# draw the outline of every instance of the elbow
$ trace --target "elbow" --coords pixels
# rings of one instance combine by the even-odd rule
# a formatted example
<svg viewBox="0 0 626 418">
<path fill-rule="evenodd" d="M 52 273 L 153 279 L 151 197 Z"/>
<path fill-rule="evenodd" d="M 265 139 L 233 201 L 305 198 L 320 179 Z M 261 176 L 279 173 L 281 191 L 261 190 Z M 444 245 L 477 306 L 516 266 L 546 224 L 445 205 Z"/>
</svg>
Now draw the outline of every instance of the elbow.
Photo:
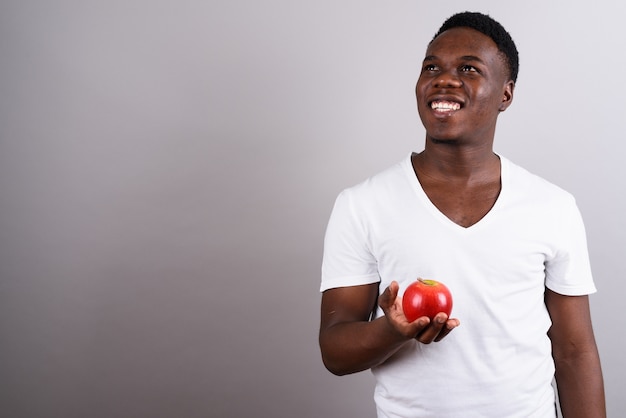
<svg viewBox="0 0 626 418">
<path fill-rule="evenodd" d="M 367 370 L 372 366 L 367 362 L 356 360 L 359 358 L 354 353 L 336 352 L 331 349 L 325 351 L 322 345 L 321 354 L 322 362 L 327 370 L 334 375 L 339 376 L 343 376 L 352 374 Z"/>
<path fill-rule="evenodd" d="M 363 356 L 362 352 L 343 343 L 331 333 L 325 332 L 321 332 L 319 338 L 319 346 L 321 354 L 321 358 L 324 365 L 327 370 L 334 375 L 341 376 L 357 373 L 370 368 L 369 362 L 363 360 Z"/>
<path fill-rule="evenodd" d="M 333 341 L 327 338 L 324 333 L 320 332 L 319 339 L 319 346 L 321 354 L 321 358 L 322 362 L 327 370 L 334 375 L 341 376 L 349 374 L 347 370 L 343 366 L 343 362 L 341 361 L 341 357 L 337 352 L 336 348 L 329 342 Z"/>
<path fill-rule="evenodd" d="M 331 373 L 336 376 L 344 376 L 353 373 L 347 369 L 337 362 L 332 360 L 327 356 L 322 353 L 322 361 L 326 369 Z"/>
<path fill-rule="evenodd" d="M 347 360 L 346 354 L 343 350 L 339 350 L 332 344 L 324 344 L 324 339 L 320 337 L 320 349 L 322 362 L 327 370 L 334 375 L 338 376 L 342 376 L 354 373 L 359 370 L 353 370 L 350 364 Z"/>
</svg>

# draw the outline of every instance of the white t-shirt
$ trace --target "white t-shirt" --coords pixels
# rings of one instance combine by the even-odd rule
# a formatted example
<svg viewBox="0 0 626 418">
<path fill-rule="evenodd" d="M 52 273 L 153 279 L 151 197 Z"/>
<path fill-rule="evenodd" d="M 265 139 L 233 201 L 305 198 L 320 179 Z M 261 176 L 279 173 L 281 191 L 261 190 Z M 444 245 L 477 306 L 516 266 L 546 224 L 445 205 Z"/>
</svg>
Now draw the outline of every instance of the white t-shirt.
<svg viewBox="0 0 626 418">
<path fill-rule="evenodd" d="M 501 192 L 494 206 L 484 218 L 469 228 L 459 226 L 444 215 L 430 202 L 414 173 L 410 157 L 358 185 L 345 190 L 338 196 L 327 229 L 324 245 L 321 290 L 379 282 L 380 293 L 394 280 L 399 282 L 401 295 L 408 285 L 419 277 L 437 280 L 446 284 L 453 294 L 454 304 L 451 317 L 459 318 L 461 325 L 442 341 L 426 345 L 412 340 L 383 364 L 372 369 L 376 381 L 375 398 L 379 417 L 499 417 L 555 417 L 555 395 L 552 385 L 554 366 L 547 332 L 551 323 L 544 301 L 545 287 L 564 295 L 583 295 L 595 292 L 589 262 L 584 226 L 574 199 L 570 194 L 501 157 Z M 379 307 L 377 316 L 384 315 Z"/>
</svg>

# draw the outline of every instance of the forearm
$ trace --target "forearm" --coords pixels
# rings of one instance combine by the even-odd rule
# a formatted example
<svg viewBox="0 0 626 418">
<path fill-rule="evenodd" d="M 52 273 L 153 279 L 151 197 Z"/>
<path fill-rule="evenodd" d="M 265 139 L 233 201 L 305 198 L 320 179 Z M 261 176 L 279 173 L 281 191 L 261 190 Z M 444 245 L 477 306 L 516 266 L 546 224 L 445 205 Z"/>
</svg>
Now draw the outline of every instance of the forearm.
<svg viewBox="0 0 626 418">
<path fill-rule="evenodd" d="M 564 418 L 606 418 L 606 413 L 603 380 L 600 362 L 597 349 L 594 348 L 571 357 L 555 358 L 557 386 L 562 413 Z"/>
<path fill-rule="evenodd" d="M 372 321 L 350 322 L 338 323 L 320 332 L 320 345 L 323 361 L 327 369 L 337 375 L 342 375 L 359 372 L 381 364 L 397 351 L 402 345 L 411 339 L 402 335 L 396 331 L 388 324 L 387 320 L 384 316 Z"/>
</svg>

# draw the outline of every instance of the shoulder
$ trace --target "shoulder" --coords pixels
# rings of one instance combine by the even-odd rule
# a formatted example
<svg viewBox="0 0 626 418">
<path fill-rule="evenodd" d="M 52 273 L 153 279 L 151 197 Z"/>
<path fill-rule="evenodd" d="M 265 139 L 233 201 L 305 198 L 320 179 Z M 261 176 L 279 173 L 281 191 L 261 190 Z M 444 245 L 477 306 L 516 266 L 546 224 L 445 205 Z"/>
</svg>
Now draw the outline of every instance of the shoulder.
<svg viewBox="0 0 626 418">
<path fill-rule="evenodd" d="M 410 169 L 410 158 L 409 156 L 395 164 L 381 171 L 354 185 L 344 189 L 338 197 L 359 201 L 377 200 L 383 198 L 387 198 L 392 195 L 404 192 L 410 185 L 410 178 L 407 174 L 407 170 Z"/>
<path fill-rule="evenodd" d="M 571 193 L 559 186 L 538 175 L 533 173 L 505 158 L 501 157 L 503 164 L 508 172 L 508 185 L 515 193 L 519 198 L 530 198 L 538 202 L 544 202 L 550 205 L 561 204 L 570 205 L 575 204 L 575 198 Z"/>
</svg>

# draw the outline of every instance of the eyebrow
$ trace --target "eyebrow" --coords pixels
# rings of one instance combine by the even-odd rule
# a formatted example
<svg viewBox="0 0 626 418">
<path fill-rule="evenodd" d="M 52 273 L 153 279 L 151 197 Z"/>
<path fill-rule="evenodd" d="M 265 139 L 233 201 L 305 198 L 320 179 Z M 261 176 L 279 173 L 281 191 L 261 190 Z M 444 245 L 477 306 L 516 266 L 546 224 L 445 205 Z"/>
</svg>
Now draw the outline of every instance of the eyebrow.
<svg viewBox="0 0 626 418">
<path fill-rule="evenodd" d="M 480 58 L 476 56 L 470 55 L 465 55 L 460 57 L 461 60 L 468 61 L 473 61 L 481 63 L 485 62 Z M 425 57 L 423 61 L 425 62 L 429 61 L 433 61 L 437 59 L 438 57 L 434 55 L 430 55 Z"/>
</svg>

